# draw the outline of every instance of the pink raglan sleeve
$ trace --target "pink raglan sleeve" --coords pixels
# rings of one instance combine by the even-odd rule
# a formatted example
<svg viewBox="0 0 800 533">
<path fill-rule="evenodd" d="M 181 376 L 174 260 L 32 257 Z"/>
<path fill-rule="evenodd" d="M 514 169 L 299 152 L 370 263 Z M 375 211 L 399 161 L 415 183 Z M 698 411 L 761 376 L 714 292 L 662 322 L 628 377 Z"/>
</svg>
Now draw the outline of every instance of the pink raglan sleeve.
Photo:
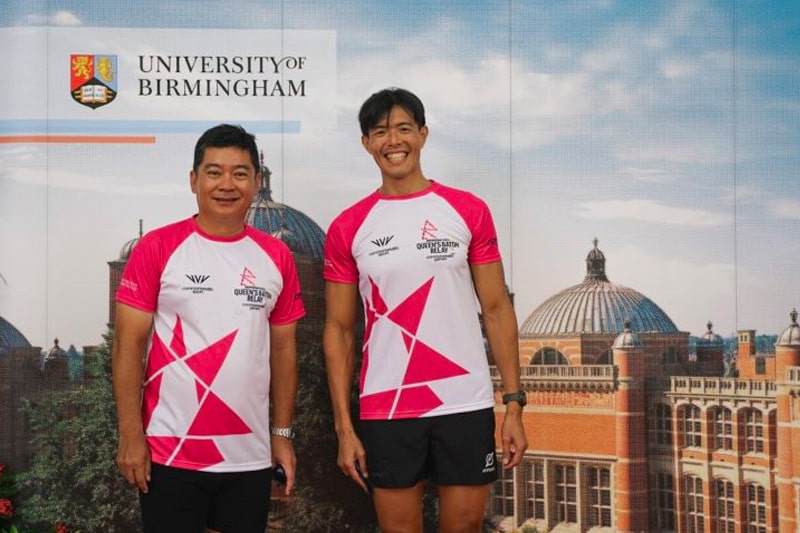
<svg viewBox="0 0 800 533">
<path fill-rule="evenodd" d="M 348 222 L 344 216 L 340 216 L 332 222 L 326 236 L 324 256 L 324 278 L 329 281 L 352 284 L 358 282 L 358 269 L 354 258 L 352 254 L 353 224 Z"/>
<path fill-rule="evenodd" d="M 473 264 L 484 264 L 501 260 L 496 230 L 491 213 L 487 204 L 482 199 L 471 193 L 441 186 L 440 193 L 460 215 L 466 224 L 471 236 L 468 252 L 468 263 Z"/>
<path fill-rule="evenodd" d="M 273 247 L 273 257 L 281 273 L 283 285 L 275 306 L 270 314 L 269 321 L 271 325 L 283 325 L 297 321 L 306 314 L 302 297 L 300 284 L 295 262 L 290 250 L 282 241 L 276 241 L 277 245 Z"/>
<path fill-rule="evenodd" d="M 163 259 L 164 253 L 161 238 L 151 233 L 142 237 L 133 249 L 124 270 L 116 296 L 116 301 L 149 313 L 155 312 L 160 288 L 160 279 L 164 263 Z"/>
</svg>

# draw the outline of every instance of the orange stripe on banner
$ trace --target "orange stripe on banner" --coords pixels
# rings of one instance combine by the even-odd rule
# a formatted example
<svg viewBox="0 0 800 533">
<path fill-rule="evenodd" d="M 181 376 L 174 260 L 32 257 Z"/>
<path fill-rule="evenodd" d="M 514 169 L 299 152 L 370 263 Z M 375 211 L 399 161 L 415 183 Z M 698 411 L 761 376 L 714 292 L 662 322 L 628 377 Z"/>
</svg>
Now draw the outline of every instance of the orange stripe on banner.
<svg viewBox="0 0 800 533">
<path fill-rule="evenodd" d="M 154 144 L 156 140 L 155 136 L 80 136 L 58 135 L 18 135 L 14 136 L 0 136 L 0 143 L 68 143 L 91 144 L 101 143 L 106 144 Z"/>
</svg>

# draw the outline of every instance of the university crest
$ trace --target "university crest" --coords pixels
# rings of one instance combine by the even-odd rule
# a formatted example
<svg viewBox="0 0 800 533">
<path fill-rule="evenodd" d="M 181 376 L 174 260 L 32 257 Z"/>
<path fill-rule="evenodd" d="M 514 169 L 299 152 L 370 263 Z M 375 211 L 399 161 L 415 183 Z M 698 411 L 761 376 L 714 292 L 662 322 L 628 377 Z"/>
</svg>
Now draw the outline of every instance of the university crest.
<svg viewBox="0 0 800 533">
<path fill-rule="evenodd" d="M 76 102 L 94 109 L 112 102 L 117 97 L 117 55 L 96 55 L 74 54 L 70 56 L 70 88 L 72 97 Z"/>
</svg>

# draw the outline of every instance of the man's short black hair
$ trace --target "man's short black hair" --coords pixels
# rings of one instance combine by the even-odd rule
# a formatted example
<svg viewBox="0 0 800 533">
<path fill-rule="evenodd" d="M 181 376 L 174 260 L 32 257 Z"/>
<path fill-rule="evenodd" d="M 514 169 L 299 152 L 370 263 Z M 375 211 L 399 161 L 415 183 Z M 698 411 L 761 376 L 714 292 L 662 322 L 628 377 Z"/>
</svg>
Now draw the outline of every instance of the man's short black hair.
<svg viewBox="0 0 800 533">
<path fill-rule="evenodd" d="M 390 87 L 374 93 L 362 104 L 358 117 L 362 134 L 367 137 L 370 130 L 387 117 L 393 107 L 398 106 L 402 108 L 412 116 L 420 129 L 426 125 L 423 102 L 414 94 L 402 88 Z"/>
<path fill-rule="evenodd" d="M 205 131 L 198 140 L 195 146 L 193 168 L 196 173 L 199 166 L 203 159 L 206 148 L 212 147 L 217 148 L 235 147 L 246 151 L 249 153 L 254 169 L 257 174 L 261 172 L 259 152 L 254 136 L 238 125 L 220 124 Z"/>
</svg>

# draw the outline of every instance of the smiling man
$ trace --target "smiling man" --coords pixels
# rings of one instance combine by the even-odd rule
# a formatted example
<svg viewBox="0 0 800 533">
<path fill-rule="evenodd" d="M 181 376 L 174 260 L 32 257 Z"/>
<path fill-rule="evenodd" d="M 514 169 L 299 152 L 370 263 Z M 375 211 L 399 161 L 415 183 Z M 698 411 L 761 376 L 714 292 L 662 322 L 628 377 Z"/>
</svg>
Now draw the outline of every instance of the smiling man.
<svg viewBox="0 0 800 533">
<path fill-rule="evenodd" d="M 144 532 L 199 533 L 209 530 L 225 533 L 263 533 L 267 524 L 272 469 L 281 464 L 286 475 L 286 495 L 292 493 L 296 462 L 292 442 L 292 422 L 297 381 L 296 322 L 305 314 L 294 262 L 288 247 L 281 241 L 245 224 L 245 216 L 262 180 L 255 137 L 238 126 L 222 125 L 207 130 L 196 143 L 190 186 L 199 207 L 197 215 L 150 232 L 139 241 L 126 265 L 117 295 L 116 328 L 112 356 L 112 374 L 119 429 L 118 468 L 129 483 L 139 489 Z"/>
<path fill-rule="evenodd" d="M 493 388 L 478 315 L 482 312 L 489 344 L 505 388 L 506 415 L 501 429 L 502 468 L 512 468 L 520 462 L 527 446 L 521 415 L 526 395 L 520 391 L 516 319 L 506 288 L 493 220 L 486 204 L 474 195 L 425 178 L 420 159 L 428 135 L 423 104 L 413 93 L 392 87 L 374 94 L 362 105 L 359 115 L 362 145 L 374 159 L 382 175 L 380 188 L 339 215 L 330 225 L 325 248 L 326 312 L 324 347 L 339 448 L 338 463 L 341 469 L 365 490 L 371 490 L 381 530 L 385 533 L 422 533 L 422 498 L 425 479 L 437 484 L 441 533 L 479 533 L 490 483 L 497 479 Z M 357 428 L 350 415 L 349 395 L 354 369 L 354 334 L 358 293 L 363 302 L 366 321 L 360 387 L 360 421 Z"/>
</svg>

